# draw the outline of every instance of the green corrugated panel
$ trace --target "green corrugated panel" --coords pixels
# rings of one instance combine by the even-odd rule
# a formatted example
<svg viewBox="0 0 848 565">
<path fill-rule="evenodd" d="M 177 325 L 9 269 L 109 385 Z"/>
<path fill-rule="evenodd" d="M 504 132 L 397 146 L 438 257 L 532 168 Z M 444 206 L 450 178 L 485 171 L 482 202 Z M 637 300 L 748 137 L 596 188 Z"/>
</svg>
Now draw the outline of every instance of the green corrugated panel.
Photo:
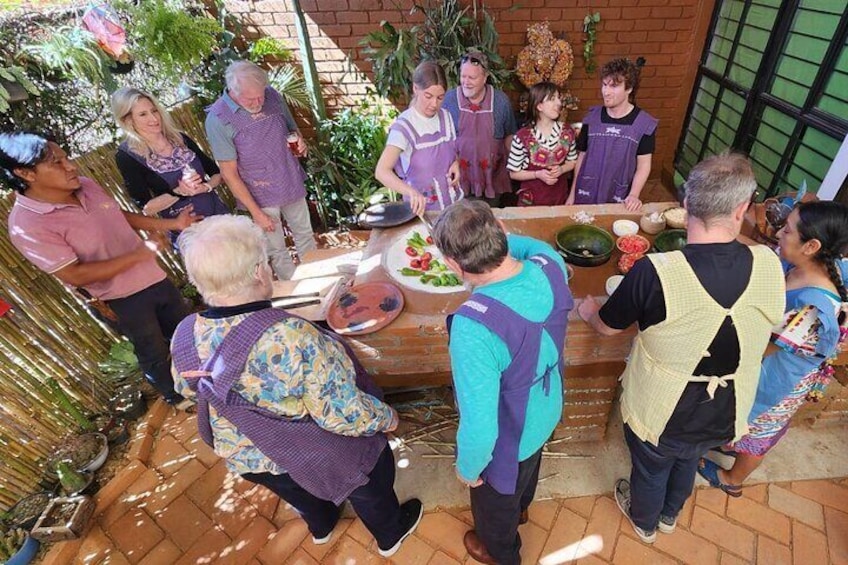
<svg viewBox="0 0 848 565">
<path fill-rule="evenodd" d="M 814 9 L 818 11 L 829 12 L 835 15 L 841 15 L 848 7 L 848 3 L 844 0 L 803 0 L 799 3 L 801 8 Z"/>
<path fill-rule="evenodd" d="M 839 19 L 830 14 L 826 14 L 805 10 L 798 10 L 795 15 L 795 19 L 792 27 L 792 31 L 824 39 L 830 42 L 833 38 Z"/>
<path fill-rule="evenodd" d="M 789 54 L 799 59 L 811 62 L 818 65 L 822 62 L 829 45 L 828 41 L 794 34 L 790 36 L 784 52 Z"/>
<path fill-rule="evenodd" d="M 761 28 L 768 29 L 773 29 L 778 10 L 774 7 L 769 7 L 756 4 L 753 4 L 750 9 L 747 15 L 746 22 Z"/>
<path fill-rule="evenodd" d="M 771 94 L 800 108 L 804 106 L 809 89 L 800 86 L 781 77 L 775 77 L 771 90 Z"/>
<path fill-rule="evenodd" d="M 788 134 L 794 130 L 795 124 L 795 120 L 792 118 L 772 108 L 766 108 L 763 113 L 762 121 L 769 124 L 776 129 L 787 133 Z"/>
<path fill-rule="evenodd" d="M 805 85 L 812 85 L 819 70 L 819 66 L 784 55 L 781 58 L 776 70 L 776 75 L 780 76 Z"/>
<path fill-rule="evenodd" d="M 744 29 L 739 42 L 756 51 L 761 53 L 765 50 L 770 34 L 766 31 L 760 29 L 756 29 L 748 26 Z"/>
</svg>

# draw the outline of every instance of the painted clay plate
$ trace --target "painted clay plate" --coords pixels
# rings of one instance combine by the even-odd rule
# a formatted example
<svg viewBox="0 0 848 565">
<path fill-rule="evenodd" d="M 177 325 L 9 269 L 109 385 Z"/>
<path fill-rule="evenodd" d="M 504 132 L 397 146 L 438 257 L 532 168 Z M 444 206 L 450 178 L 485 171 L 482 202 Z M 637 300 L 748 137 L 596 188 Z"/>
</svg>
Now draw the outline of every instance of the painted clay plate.
<svg viewBox="0 0 848 565">
<path fill-rule="evenodd" d="M 407 202 L 401 201 L 399 202 L 389 202 L 376 204 L 368 208 L 360 214 L 358 220 L 359 224 L 365 227 L 378 228 L 392 227 L 404 224 L 416 217 Z"/>
<path fill-rule="evenodd" d="M 406 288 L 427 293 L 448 294 L 463 292 L 467 289 L 462 285 L 437 287 L 430 284 L 421 283 L 419 277 L 411 276 L 405 276 L 400 273 L 400 269 L 410 266 L 411 257 L 406 254 L 407 240 L 412 238 L 416 231 L 426 240 L 429 235 L 429 231 L 423 224 L 419 222 L 390 246 L 383 254 L 382 265 L 387 274 L 396 282 Z M 435 245 L 427 245 L 425 250 L 431 253 L 433 257 L 443 263 L 443 256 Z"/>
<path fill-rule="evenodd" d="M 327 322 L 331 328 L 341 335 L 359 335 L 375 332 L 387 326 L 402 312 L 404 304 L 403 295 L 394 284 L 382 282 L 374 282 L 357 285 L 339 295 L 329 308 L 327 314 Z"/>
</svg>

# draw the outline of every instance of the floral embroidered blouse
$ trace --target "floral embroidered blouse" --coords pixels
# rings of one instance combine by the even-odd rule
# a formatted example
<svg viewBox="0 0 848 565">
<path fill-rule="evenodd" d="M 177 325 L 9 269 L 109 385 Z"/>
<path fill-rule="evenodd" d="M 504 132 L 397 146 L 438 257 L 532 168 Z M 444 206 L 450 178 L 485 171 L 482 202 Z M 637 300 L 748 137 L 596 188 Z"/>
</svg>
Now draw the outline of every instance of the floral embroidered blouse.
<svg viewBox="0 0 848 565">
<path fill-rule="evenodd" d="M 322 428 L 341 435 L 354 436 L 369 436 L 384 430 L 392 424 L 391 407 L 356 387 L 354 366 L 340 345 L 322 335 L 309 324 L 299 319 L 291 318 L 274 326 L 266 332 L 253 348 L 240 381 L 234 386 L 234 390 L 248 401 L 280 415 L 295 418 L 309 416 Z M 267 472 L 280 475 L 286 471 L 271 461 L 231 423 L 219 415 L 210 404 L 210 421 L 214 436 L 214 451 L 225 460 L 229 470 L 238 474 Z M 233 325 L 243 320 L 252 310 L 246 307 L 214 308 L 197 317 L 195 331 L 197 350 L 201 359 L 208 359 Z M 172 366 L 176 391 L 188 399 L 195 395 Z"/>
</svg>

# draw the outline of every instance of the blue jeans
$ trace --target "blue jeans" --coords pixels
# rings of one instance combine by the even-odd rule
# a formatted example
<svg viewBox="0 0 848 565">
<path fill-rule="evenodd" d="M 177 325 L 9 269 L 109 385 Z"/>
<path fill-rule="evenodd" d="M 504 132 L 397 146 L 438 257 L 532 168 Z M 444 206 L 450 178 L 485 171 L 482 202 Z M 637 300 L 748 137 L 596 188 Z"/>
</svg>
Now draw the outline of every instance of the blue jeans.
<svg viewBox="0 0 848 565">
<path fill-rule="evenodd" d="M 149 287 L 125 298 L 110 300 L 106 302 L 117 315 L 119 331 L 133 344 L 139 364 L 147 379 L 169 404 L 179 403 L 184 398 L 174 390 L 174 382 L 172 377 L 169 345 L 172 335 L 180 321 L 187 316 L 189 312 L 179 291 L 167 278 Z"/>
<path fill-rule="evenodd" d="M 724 439 L 695 443 L 689 443 L 673 439 L 667 440 L 660 437 L 660 446 L 655 446 L 638 438 L 626 423 L 624 429 L 625 439 L 630 452 L 632 465 L 630 480 L 631 492 L 631 503 L 630 512 L 633 522 L 639 527 L 649 532 L 657 528 L 660 515 L 676 518 L 692 491 L 699 458 L 710 449 L 725 443 Z"/>
</svg>

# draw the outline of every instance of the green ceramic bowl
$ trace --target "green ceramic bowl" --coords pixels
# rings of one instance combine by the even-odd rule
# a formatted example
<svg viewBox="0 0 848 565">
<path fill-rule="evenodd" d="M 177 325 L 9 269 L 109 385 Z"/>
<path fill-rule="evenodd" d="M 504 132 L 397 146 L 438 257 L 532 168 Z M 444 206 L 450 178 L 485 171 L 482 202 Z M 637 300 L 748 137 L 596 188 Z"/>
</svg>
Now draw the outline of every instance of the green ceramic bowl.
<svg viewBox="0 0 848 565">
<path fill-rule="evenodd" d="M 660 232 L 655 238 L 654 241 L 653 249 L 658 252 L 668 252 L 682 249 L 687 244 L 687 234 L 685 229 L 672 229 Z"/>
<path fill-rule="evenodd" d="M 608 231 L 592 225 L 583 225 L 578 224 L 567 226 L 559 231 L 556 236 L 556 245 L 566 262 L 579 266 L 587 267 L 600 265 L 608 261 L 615 247 L 614 238 Z"/>
</svg>

